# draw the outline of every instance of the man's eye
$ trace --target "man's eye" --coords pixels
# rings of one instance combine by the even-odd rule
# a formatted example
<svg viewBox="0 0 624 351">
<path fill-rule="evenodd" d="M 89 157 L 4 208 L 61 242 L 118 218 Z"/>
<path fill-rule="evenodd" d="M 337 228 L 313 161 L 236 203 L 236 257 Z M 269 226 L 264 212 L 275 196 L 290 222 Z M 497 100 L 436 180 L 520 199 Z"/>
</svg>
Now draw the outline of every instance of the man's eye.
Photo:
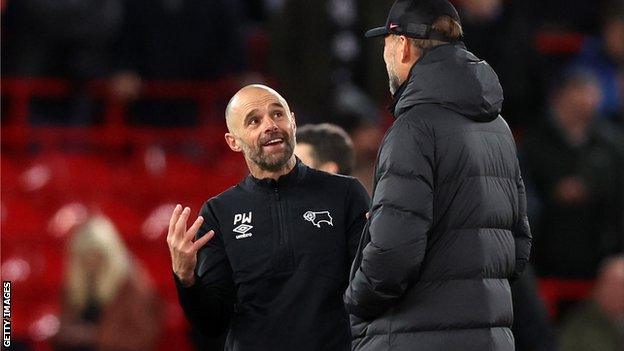
<svg viewBox="0 0 624 351">
<path fill-rule="evenodd" d="M 276 111 L 275 113 L 274 111 L 274 116 L 277 117 L 282 117 L 283 115 L 284 114 L 280 111 Z"/>
<path fill-rule="evenodd" d="M 249 124 L 252 125 L 254 125 L 258 123 L 259 122 L 257 118 L 252 118 L 249 120 Z"/>
</svg>

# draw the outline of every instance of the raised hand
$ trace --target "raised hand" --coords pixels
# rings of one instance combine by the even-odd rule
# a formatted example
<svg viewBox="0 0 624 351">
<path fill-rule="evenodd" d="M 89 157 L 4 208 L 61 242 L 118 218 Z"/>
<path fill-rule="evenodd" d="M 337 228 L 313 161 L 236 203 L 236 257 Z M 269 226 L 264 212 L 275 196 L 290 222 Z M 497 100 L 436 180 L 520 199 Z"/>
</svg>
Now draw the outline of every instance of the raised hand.
<svg viewBox="0 0 624 351">
<path fill-rule="evenodd" d="M 197 261 L 197 253 L 214 235 L 214 231 L 211 230 L 197 240 L 193 240 L 203 221 L 203 217 L 199 216 L 188 230 L 186 229 L 187 225 L 187 221 L 190 214 L 190 208 L 187 207 L 182 210 L 182 206 L 178 204 L 175 208 L 171 216 L 167 238 L 167 241 L 171 256 L 173 271 L 184 287 L 189 287 L 195 284 L 195 277 L 194 272 Z"/>
</svg>

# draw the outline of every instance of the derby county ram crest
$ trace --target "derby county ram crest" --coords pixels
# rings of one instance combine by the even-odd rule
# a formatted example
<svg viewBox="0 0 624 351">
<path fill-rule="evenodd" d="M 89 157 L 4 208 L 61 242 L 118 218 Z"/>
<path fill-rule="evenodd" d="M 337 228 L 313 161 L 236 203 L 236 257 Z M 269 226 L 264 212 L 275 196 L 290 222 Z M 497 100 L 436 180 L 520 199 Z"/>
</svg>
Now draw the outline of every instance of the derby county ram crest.
<svg viewBox="0 0 624 351">
<path fill-rule="evenodd" d="M 312 211 L 308 211 L 304 213 L 303 218 L 307 221 L 311 222 L 313 225 L 319 228 L 321 227 L 321 223 L 326 223 L 331 226 L 333 226 L 333 220 L 329 212 L 330 211 L 320 211 L 316 212 Z"/>
</svg>

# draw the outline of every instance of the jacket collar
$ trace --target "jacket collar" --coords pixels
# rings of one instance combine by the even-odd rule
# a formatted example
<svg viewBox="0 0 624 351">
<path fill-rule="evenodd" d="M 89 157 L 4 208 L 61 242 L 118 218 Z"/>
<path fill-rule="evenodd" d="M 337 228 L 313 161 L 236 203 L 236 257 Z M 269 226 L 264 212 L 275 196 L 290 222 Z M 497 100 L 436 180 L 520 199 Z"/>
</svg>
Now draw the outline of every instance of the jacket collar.
<svg viewBox="0 0 624 351">
<path fill-rule="evenodd" d="M 250 174 L 244 180 L 244 185 L 250 188 L 267 192 L 274 192 L 274 191 L 292 187 L 301 181 L 307 172 L 307 166 L 302 163 L 300 159 L 296 157 L 296 163 L 292 170 L 287 174 L 280 176 L 278 180 L 267 178 L 259 179 Z"/>
</svg>

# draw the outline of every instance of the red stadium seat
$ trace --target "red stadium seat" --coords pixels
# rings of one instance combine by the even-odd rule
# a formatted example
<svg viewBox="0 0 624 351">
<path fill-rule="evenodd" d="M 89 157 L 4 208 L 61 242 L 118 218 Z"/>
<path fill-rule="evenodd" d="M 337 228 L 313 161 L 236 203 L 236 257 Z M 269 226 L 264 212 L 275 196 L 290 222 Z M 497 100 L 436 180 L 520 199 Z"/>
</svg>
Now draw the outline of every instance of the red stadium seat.
<svg viewBox="0 0 624 351">
<path fill-rule="evenodd" d="M 583 300 L 588 297 L 591 290 L 594 284 L 593 280 L 573 279 L 540 278 L 538 282 L 541 296 L 544 298 L 550 313 L 553 318 L 558 318 L 558 309 L 561 302 L 577 302 Z"/>
</svg>

